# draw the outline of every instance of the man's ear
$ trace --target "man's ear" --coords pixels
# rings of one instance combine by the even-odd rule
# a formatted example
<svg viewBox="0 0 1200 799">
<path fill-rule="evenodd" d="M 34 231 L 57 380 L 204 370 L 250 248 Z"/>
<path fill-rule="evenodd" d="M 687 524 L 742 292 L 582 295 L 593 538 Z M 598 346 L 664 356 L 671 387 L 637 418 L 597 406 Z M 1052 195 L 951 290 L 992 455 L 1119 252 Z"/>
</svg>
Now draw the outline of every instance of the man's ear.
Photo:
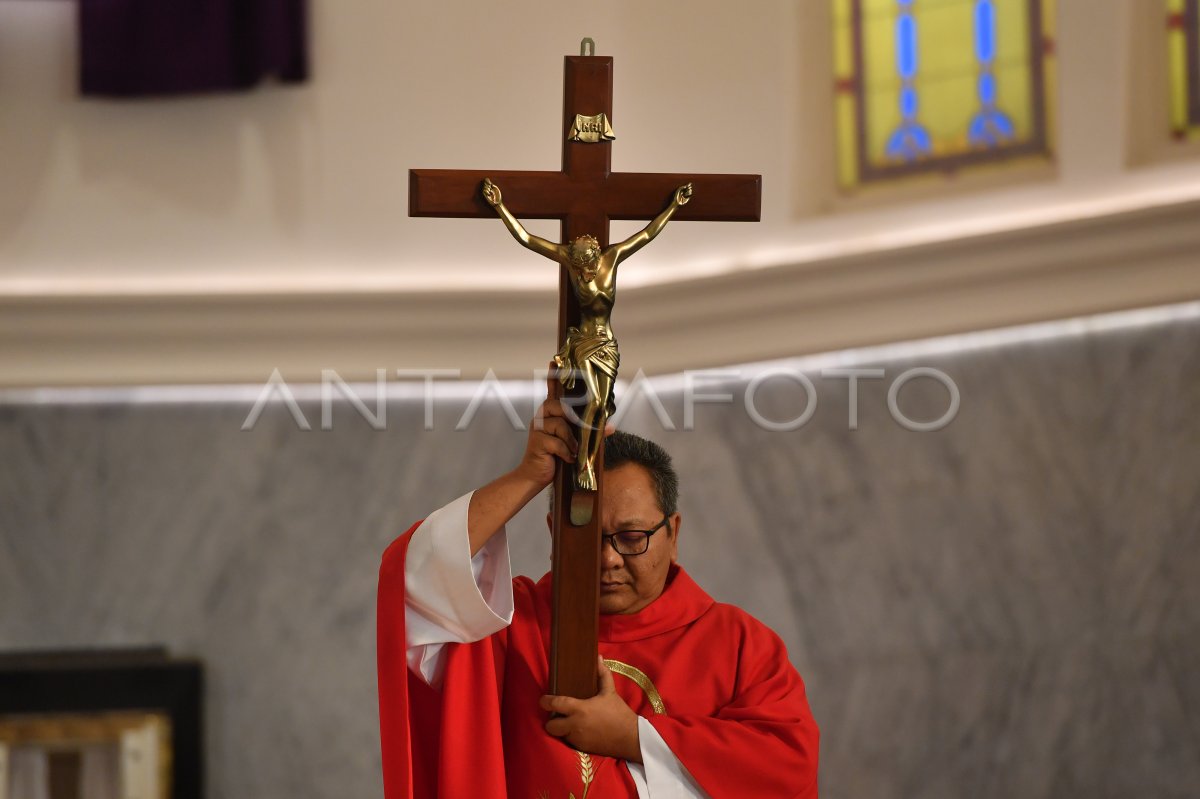
<svg viewBox="0 0 1200 799">
<path fill-rule="evenodd" d="M 677 511 L 670 516 L 669 525 L 671 530 L 670 539 L 670 558 L 672 563 L 677 562 L 678 556 L 678 543 L 679 533 L 681 526 L 681 516 Z"/>
</svg>

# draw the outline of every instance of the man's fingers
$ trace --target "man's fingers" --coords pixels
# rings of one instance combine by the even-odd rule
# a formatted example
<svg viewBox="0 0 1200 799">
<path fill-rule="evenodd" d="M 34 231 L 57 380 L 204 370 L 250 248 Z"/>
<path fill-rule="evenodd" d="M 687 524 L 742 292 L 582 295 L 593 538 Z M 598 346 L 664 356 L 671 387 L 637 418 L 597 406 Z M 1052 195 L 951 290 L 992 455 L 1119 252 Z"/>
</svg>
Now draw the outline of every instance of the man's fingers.
<svg viewBox="0 0 1200 799">
<path fill-rule="evenodd" d="M 569 715 L 577 710 L 581 700 L 576 699 L 572 697 L 551 695 L 543 695 L 539 701 L 539 705 L 543 710 L 562 715 Z"/>
<path fill-rule="evenodd" d="M 539 407 L 534 417 L 535 427 L 541 429 L 552 418 L 565 416 L 565 411 L 560 399 L 546 399 Z"/>
<path fill-rule="evenodd" d="M 575 462 L 575 455 L 571 448 L 563 441 L 555 437 L 546 436 L 545 449 L 552 454 L 567 462 Z"/>
<path fill-rule="evenodd" d="M 577 441 L 575 433 L 567 419 L 564 407 L 559 400 L 547 400 L 539 408 L 534 420 L 534 429 L 547 433 L 563 441 L 573 450 L 577 450 Z"/>
<path fill-rule="evenodd" d="M 565 422 L 561 419 L 548 421 L 548 430 L 532 431 L 529 438 L 530 451 L 537 453 L 549 453 L 567 461 L 574 461 L 578 448 L 575 440 L 569 429 L 565 427 Z"/>
<path fill-rule="evenodd" d="M 565 443 L 573 452 L 577 450 L 578 446 L 575 434 L 566 420 L 562 418 L 555 417 L 545 420 L 544 431 Z"/>
<path fill-rule="evenodd" d="M 570 715 L 578 710 L 581 700 L 566 696 L 544 695 L 539 700 L 539 706 L 545 711 L 557 714 L 546 722 L 545 727 L 548 733 L 556 737 L 567 737 L 573 730 L 575 725 Z"/>
<path fill-rule="evenodd" d="M 561 738 L 570 734 L 572 730 L 572 725 L 569 719 L 561 717 L 556 717 L 549 720 L 545 725 L 545 729 L 550 735 Z"/>
</svg>

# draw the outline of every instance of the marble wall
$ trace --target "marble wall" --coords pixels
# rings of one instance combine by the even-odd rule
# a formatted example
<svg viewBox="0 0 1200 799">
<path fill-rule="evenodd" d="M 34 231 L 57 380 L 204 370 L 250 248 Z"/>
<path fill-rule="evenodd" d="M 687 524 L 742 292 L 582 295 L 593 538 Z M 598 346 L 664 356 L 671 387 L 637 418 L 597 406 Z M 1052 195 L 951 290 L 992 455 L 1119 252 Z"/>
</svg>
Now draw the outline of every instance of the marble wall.
<svg viewBox="0 0 1200 799">
<path fill-rule="evenodd" d="M 745 410 L 745 391 L 762 369 L 744 368 L 722 388 L 711 378 L 692 393 L 731 393 L 733 403 L 696 403 L 692 430 L 683 429 L 686 387 L 669 379 L 651 384 L 676 430 L 667 432 L 645 395 L 630 401 L 624 427 L 658 438 L 676 457 L 683 481 L 681 558 L 714 597 L 743 606 L 779 630 L 804 677 L 822 731 L 822 796 L 826 799 L 1197 796 L 1200 780 L 1200 314 L 1171 321 L 944 352 L 897 351 L 865 365 L 885 369 L 884 378 L 859 381 L 857 430 L 848 425 L 848 383 L 807 366 L 819 404 L 809 422 L 792 431 L 767 431 Z M 331 430 L 321 430 L 318 402 L 299 402 L 314 430 L 300 430 L 284 404 L 270 404 L 251 430 L 241 430 L 256 393 L 213 391 L 202 401 L 122 396 L 9 397 L 0 407 L 0 636 L 2 649 L 161 643 L 207 663 L 207 751 L 210 798 L 372 797 L 381 795 L 374 664 L 374 590 L 379 553 L 411 521 L 516 463 L 523 439 L 493 398 L 463 430 L 455 430 L 470 394 L 440 398 L 428 432 L 419 391 L 408 391 L 388 404 L 385 430 L 376 430 L 344 402 L 334 407 Z M 912 367 L 934 367 L 952 378 L 961 400 L 956 418 L 937 432 L 908 431 L 889 413 L 887 396 L 894 379 Z M 794 364 L 756 385 L 755 409 L 768 420 L 795 418 L 805 405 Z M 550 551 L 539 502 L 512 524 L 515 564 L 525 573 L 542 573 Z M 914 379 L 898 394 L 898 408 L 911 419 L 936 419 L 948 408 L 947 390 L 933 379 Z M 533 400 L 514 388 L 516 412 L 526 418 Z"/>
</svg>

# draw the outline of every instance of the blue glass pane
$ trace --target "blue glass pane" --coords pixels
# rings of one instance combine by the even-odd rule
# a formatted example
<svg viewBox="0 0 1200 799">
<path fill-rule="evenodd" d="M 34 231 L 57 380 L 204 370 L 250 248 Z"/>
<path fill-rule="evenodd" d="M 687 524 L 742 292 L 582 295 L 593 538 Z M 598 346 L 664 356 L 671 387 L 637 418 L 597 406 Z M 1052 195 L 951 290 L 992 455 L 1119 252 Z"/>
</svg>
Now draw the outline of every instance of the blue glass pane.
<svg viewBox="0 0 1200 799">
<path fill-rule="evenodd" d="M 996 33 L 995 8 L 992 0 L 981 0 L 977 3 L 975 16 L 976 50 L 977 58 L 982 62 L 986 63 L 994 60 L 996 53 Z"/>
<path fill-rule="evenodd" d="M 991 105 L 995 104 L 997 96 L 995 77 L 991 73 L 986 73 L 980 76 L 978 84 L 979 100 L 986 105 Z"/>
<path fill-rule="evenodd" d="M 896 46 L 898 71 L 902 79 L 908 80 L 915 77 L 917 70 L 917 35 L 915 18 L 908 14 L 898 17 L 896 28 L 897 39 Z"/>
</svg>

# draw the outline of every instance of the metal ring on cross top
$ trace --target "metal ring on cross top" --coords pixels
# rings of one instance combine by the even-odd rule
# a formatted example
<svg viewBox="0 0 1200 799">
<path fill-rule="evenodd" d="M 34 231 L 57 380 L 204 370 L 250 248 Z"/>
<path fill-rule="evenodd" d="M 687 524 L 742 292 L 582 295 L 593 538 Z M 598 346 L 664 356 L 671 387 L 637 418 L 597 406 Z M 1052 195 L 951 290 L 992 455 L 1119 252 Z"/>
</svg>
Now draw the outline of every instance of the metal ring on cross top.
<svg viewBox="0 0 1200 799">
<path fill-rule="evenodd" d="M 594 40 L 588 36 L 582 39 L 580 47 L 580 56 L 594 56 L 595 46 Z"/>
</svg>

